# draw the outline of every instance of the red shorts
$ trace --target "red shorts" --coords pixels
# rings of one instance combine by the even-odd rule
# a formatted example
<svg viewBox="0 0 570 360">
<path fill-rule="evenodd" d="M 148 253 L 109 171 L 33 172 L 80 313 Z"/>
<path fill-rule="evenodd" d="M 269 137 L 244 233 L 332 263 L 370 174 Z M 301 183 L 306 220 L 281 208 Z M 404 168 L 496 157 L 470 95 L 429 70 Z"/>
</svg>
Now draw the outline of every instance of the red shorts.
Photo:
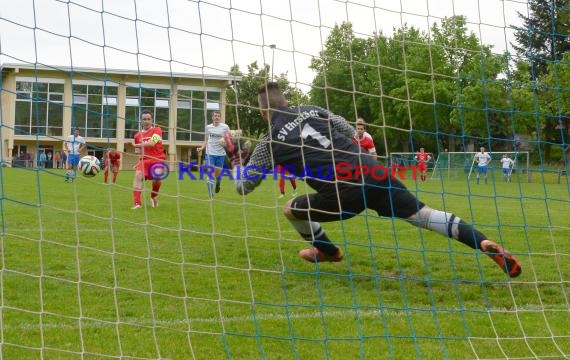
<svg viewBox="0 0 570 360">
<path fill-rule="evenodd" d="M 113 173 L 114 172 L 118 172 L 119 170 L 119 163 L 117 162 L 111 161 L 110 164 L 105 166 L 105 170 L 111 169 Z"/>
<path fill-rule="evenodd" d="M 145 177 L 145 180 L 153 180 L 152 171 L 148 171 L 153 169 L 153 164 L 156 164 L 154 163 L 164 164 L 164 161 L 158 161 L 155 159 L 148 159 L 140 160 L 139 161 L 135 167 L 135 170 L 143 173 Z"/>
<path fill-rule="evenodd" d="M 417 168 L 420 172 L 424 172 L 427 171 L 428 167 L 427 169 L 427 164 L 425 163 L 418 163 Z"/>
</svg>

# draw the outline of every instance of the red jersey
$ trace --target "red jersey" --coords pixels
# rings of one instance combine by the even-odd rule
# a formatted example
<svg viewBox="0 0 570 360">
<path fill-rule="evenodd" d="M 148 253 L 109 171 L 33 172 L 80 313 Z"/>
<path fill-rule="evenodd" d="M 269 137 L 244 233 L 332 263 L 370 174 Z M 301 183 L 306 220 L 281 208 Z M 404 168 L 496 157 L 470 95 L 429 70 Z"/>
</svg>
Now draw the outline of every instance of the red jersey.
<svg viewBox="0 0 570 360">
<path fill-rule="evenodd" d="M 429 154 L 424 152 L 425 153 L 417 152 L 415 156 L 415 157 L 419 164 L 426 163 L 429 159 L 430 155 Z"/>
<path fill-rule="evenodd" d="M 362 139 L 357 139 L 357 137 L 356 136 L 352 138 L 352 141 L 363 149 L 369 152 L 369 153 L 376 152 L 375 146 L 372 137 L 365 134 Z"/>
<path fill-rule="evenodd" d="M 114 152 L 108 152 L 107 157 L 108 155 L 108 159 L 111 163 L 115 163 L 116 164 L 120 160 L 121 156 L 120 152 L 116 151 L 112 151 Z"/>
<path fill-rule="evenodd" d="M 139 155 L 140 159 L 162 160 L 166 159 L 162 142 L 162 132 L 161 128 L 157 127 L 152 127 L 144 132 L 144 130 L 136 133 L 134 136 L 134 143 L 137 144 L 152 142 L 155 142 L 154 146 L 150 147 L 139 148 Z"/>
</svg>

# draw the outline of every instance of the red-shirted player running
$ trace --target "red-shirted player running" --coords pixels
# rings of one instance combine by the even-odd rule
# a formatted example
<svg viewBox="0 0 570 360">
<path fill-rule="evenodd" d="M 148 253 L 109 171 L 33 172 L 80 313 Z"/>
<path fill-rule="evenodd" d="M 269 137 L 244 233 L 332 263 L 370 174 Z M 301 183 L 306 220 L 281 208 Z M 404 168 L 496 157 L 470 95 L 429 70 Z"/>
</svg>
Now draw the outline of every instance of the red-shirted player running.
<svg viewBox="0 0 570 360">
<path fill-rule="evenodd" d="M 133 145 L 135 149 L 139 149 L 139 161 L 135 167 L 136 172 L 133 183 L 133 194 L 134 204 L 132 208 L 134 210 L 142 207 L 141 196 L 143 180 L 152 180 L 152 184 L 151 201 L 152 207 L 158 207 L 158 200 L 157 198 L 162 181 L 154 178 L 160 178 L 163 173 L 164 167 L 153 165 L 159 163 L 164 163 L 165 155 L 162 143 L 162 130 L 158 127 L 153 126 L 153 113 L 147 110 L 143 110 L 141 116 L 142 130 L 134 135 Z"/>
<path fill-rule="evenodd" d="M 112 182 L 115 183 L 119 172 L 121 155 L 120 152 L 110 147 L 105 153 L 104 158 L 104 166 L 105 164 L 104 173 L 104 183 L 107 184 L 109 170 L 110 168 L 113 174 L 113 178 Z"/>
<path fill-rule="evenodd" d="M 423 182 L 427 179 L 427 163 L 431 158 L 431 156 L 427 153 L 425 153 L 425 148 L 421 147 L 419 152 L 416 153 L 415 158 L 417 162 L 417 166 L 419 171 L 420 171 L 420 177 Z"/>
</svg>

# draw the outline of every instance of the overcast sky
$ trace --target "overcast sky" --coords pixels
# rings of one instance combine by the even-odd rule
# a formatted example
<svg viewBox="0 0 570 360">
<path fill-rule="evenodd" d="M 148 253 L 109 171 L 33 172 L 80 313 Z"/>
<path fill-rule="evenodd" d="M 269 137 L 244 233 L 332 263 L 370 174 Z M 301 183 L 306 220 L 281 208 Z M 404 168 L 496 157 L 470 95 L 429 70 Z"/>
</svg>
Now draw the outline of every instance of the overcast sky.
<svg viewBox="0 0 570 360">
<path fill-rule="evenodd" d="M 227 74 L 232 64 L 237 63 L 244 72 L 251 62 L 272 64 L 272 51 L 269 45 L 274 44 L 274 70 L 276 74 L 286 72 L 290 81 L 305 89 L 315 76 L 308 68 L 312 56 L 318 56 L 332 27 L 345 21 L 351 21 L 359 37 L 371 36 L 376 31 L 391 36 L 393 28 L 407 24 L 425 31 L 435 22 L 446 16 L 467 15 L 469 27 L 485 44 L 493 45 L 496 53 L 503 53 L 513 39 L 512 24 L 521 24 L 516 12 L 528 14 L 527 1 L 471 0 L 260 0 L 65 0 L 0 0 L 0 63 L 22 62 L 51 65 L 209 74 Z"/>
</svg>

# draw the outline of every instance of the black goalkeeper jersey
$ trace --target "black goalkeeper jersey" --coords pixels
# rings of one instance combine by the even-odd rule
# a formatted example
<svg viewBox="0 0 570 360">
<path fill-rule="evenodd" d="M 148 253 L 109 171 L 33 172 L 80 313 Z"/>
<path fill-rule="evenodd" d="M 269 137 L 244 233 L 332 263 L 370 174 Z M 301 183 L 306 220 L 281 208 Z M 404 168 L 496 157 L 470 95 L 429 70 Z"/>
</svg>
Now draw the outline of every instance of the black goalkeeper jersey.
<svg viewBox="0 0 570 360">
<path fill-rule="evenodd" d="M 359 146 L 353 143 L 351 139 L 354 135 L 354 128 L 343 118 L 317 106 L 302 106 L 298 108 L 290 108 L 284 107 L 273 112 L 271 122 L 270 133 L 263 136 L 252 154 L 245 170 L 248 179 L 243 179 L 238 185 L 238 192 L 249 193 L 260 183 L 261 179 L 248 180 L 255 176 L 255 171 L 261 169 L 271 169 L 276 165 L 281 165 L 292 174 L 298 177 L 303 177 L 312 188 L 318 191 L 331 185 L 339 178 L 335 172 L 335 166 L 342 165 L 344 170 L 342 180 L 362 183 L 362 175 L 357 175 L 355 170 L 357 166 L 372 168 L 378 164 L 374 158 L 362 152 Z"/>
</svg>

